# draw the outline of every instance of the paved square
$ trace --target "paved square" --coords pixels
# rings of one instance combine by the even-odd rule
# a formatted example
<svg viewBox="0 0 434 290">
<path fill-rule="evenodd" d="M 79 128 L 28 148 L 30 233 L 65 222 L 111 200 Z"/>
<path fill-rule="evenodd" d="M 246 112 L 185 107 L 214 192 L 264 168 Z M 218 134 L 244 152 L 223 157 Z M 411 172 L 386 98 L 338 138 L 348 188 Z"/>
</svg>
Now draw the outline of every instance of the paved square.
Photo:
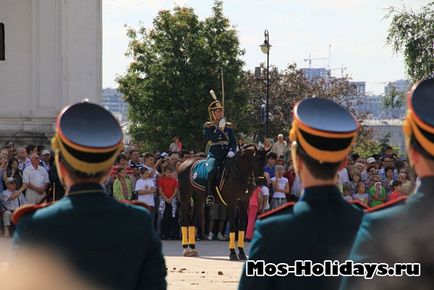
<svg viewBox="0 0 434 290">
<path fill-rule="evenodd" d="M 217 290 L 230 290 L 237 289 L 239 279 L 244 263 L 239 261 L 229 261 L 228 255 L 229 253 L 228 246 L 228 242 L 214 241 L 197 241 L 197 248 L 201 257 L 194 258 L 187 258 L 182 256 L 182 247 L 180 241 L 163 241 L 163 250 L 165 257 L 168 275 L 167 280 L 169 290 L 192 290 L 196 289 Z M 5 271 L 9 262 L 12 258 L 13 254 L 11 244 L 11 239 L 0 238 L 0 271 Z M 247 254 L 249 244 L 247 242 L 245 250 Z"/>
</svg>

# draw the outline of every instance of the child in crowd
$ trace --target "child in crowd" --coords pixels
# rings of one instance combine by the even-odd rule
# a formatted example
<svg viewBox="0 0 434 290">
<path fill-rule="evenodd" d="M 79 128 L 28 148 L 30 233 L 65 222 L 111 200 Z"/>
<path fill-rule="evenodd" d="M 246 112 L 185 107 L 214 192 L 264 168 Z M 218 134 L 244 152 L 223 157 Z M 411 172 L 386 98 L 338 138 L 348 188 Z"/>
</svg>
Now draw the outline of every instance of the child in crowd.
<svg viewBox="0 0 434 290">
<path fill-rule="evenodd" d="M 263 179 L 258 179 L 257 184 L 261 189 L 262 202 L 263 203 L 259 205 L 259 207 L 263 213 L 267 211 L 270 210 L 270 194 L 269 189 L 266 185 L 266 181 L 265 178 L 261 178 Z"/>
<path fill-rule="evenodd" d="M 411 183 L 409 179 L 408 178 L 407 170 L 405 168 L 401 168 L 399 172 L 399 179 L 398 179 L 402 184 L 402 193 L 406 195 L 409 195 L 411 186 Z"/>
<path fill-rule="evenodd" d="M 271 203 L 271 208 L 273 209 L 278 207 L 286 203 L 287 201 L 286 196 L 289 192 L 289 188 L 288 179 L 284 177 L 283 176 L 284 171 L 284 167 L 280 165 L 276 165 L 275 170 L 275 172 L 276 176 L 272 178 L 271 179 L 272 186 L 274 191 L 273 196 Z"/>
<path fill-rule="evenodd" d="M 366 193 L 366 189 L 365 184 L 363 181 L 359 181 L 356 188 L 357 190 L 357 192 L 353 195 L 353 199 L 361 201 L 363 204 L 368 205 L 369 197 L 370 196 Z"/>
<path fill-rule="evenodd" d="M 354 170 L 351 176 L 352 177 L 352 181 L 350 183 L 350 190 L 351 194 L 356 194 L 357 192 L 357 186 L 358 184 L 361 180 L 361 175 L 360 171 L 356 170 Z"/>
<path fill-rule="evenodd" d="M 402 191 L 402 182 L 398 180 L 396 180 L 392 182 L 392 185 L 393 189 L 389 196 L 389 200 L 393 200 L 398 198 L 404 195 Z"/>
<path fill-rule="evenodd" d="M 350 183 L 347 183 L 343 184 L 343 187 L 342 196 L 345 200 L 350 202 L 351 200 L 352 202 L 353 198 L 351 194 L 351 187 Z"/>
<path fill-rule="evenodd" d="M 118 200 L 131 200 L 132 198 L 132 186 L 131 181 L 127 175 L 126 170 L 125 168 L 121 167 L 119 167 L 117 171 L 116 177 L 113 183 L 113 197 L 117 199 Z"/>
<path fill-rule="evenodd" d="M 374 207 L 380 205 L 386 201 L 387 199 L 387 194 L 386 190 L 382 185 L 379 175 L 374 175 L 373 179 L 374 183 L 374 185 L 369 188 L 369 194 L 370 200 L 369 205 L 370 207 Z"/>
<path fill-rule="evenodd" d="M 151 217 L 155 207 L 154 194 L 156 191 L 156 187 L 153 179 L 151 176 L 152 170 L 149 169 L 145 167 L 140 168 L 140 173 L 141 179 L 137 180 L 135 190 L 137 192 L 138 196 L 138 201 L 144 202 L 145 203 L 150 207 L 151 215 Z"/>
<path fill-rule="evenodd" d="M 163 168 L 164 174 L 158 180 L 158 185 L 160 197 L 159 213 L 162 218 L 161 221 L 161 239 L 173 239 L 176 229 L 176 212 L 177 206 L 176 197 L 179 190 L 178 187 L 178 182 L 173 176 L 173 169 L 170 165 Z"/>
</svg>

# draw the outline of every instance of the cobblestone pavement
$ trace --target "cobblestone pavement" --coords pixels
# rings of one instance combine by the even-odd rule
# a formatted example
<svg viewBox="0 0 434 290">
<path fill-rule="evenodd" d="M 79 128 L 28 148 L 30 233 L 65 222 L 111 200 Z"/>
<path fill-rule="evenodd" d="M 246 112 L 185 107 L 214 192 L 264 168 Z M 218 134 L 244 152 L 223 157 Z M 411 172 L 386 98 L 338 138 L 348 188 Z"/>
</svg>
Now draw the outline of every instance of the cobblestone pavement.
<svg viewBox="0 0 434 290">
<path fill-rule="evenodd" d="M 243 267 L 243 263 L 239 261 L 229 261 L 228 255 L 229 253 L 228 246 L 228 242 L 214 241 L 197 241 L 197 247 L 200 257 L 192 258 L 187 258 L 182 256 L 182 247 L 180 241 L 163 241 L 163 251 L 165 255 L 167 271 L 168 271 L 167 281 L 169 290 L 203 290 L 228 290 L 237 289 L 239 278 Z M 12 257 L 11 239 L 0 238 L 0 271 L 4 271 Z M 248 253 L 248 243 L 246 243 L 246 253 Z"/>
</svg>

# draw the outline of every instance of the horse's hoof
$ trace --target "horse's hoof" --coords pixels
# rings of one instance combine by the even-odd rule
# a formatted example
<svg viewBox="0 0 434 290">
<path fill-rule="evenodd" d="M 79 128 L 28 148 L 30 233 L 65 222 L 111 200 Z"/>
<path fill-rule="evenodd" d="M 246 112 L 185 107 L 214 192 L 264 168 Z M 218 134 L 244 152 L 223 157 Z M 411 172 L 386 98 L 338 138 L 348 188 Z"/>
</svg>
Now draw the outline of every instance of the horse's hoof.
<svg viewBox="0 0 434 290">
<path fill-rule="evenodd" d="M 244 252 L 242 252 L 238 254 L 238 259 L 241 260 L 246 260 L 247 258 Z"/>
<path fill-rule="evenodd" d="M 190 252 L 190 257 L 198 257 L 199 255 L 198 256 L 198 251 L 195 249 L 191 249 Z"/>
<path fill-rule="evenodd" d="M 186 249 L 183 250 L 183 256 L 186 257 L 190 257 L 191 250 L 186 248 Z"/>
<path fill-rule="evenodd" d="M 229 255 L 230 261 L 238 261 L 238 257 L 236 253 L 232 253 Z"/>
</svg>

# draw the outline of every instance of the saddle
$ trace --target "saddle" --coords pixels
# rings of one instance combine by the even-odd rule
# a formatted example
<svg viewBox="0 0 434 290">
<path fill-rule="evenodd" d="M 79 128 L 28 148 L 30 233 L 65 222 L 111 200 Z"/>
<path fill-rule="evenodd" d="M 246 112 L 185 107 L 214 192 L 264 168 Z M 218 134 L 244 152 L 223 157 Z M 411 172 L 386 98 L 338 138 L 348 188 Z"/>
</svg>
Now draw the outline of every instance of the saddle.
<svg viewBox="0 0 434 290">
<path fill-rule="evenodd" d="M 200 159 L 193 163 L 190 176 L 190 180 L 193 187 L 198 190 L 205 192 L 206 189 L 207 177 L 206 159 Z M 225 182 L 227 175 L 229 171 L 228 168 L 229 168 L 228 164 L 230 163 L 226 160 L 216 168 L 217 173 L 216 178 L 216 186 L 221 190 Z"/>
</svg>

